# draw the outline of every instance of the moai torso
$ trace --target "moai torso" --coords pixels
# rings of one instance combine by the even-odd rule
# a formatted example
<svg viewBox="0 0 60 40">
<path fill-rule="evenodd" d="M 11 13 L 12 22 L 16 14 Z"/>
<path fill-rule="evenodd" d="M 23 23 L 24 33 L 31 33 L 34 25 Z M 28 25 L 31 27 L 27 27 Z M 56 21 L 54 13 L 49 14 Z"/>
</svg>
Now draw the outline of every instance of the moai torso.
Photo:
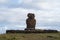
<svg viewBox="0 0 60 40">
<path fill-rule="evenodd" d="M 36 22 L 35 17 L 35 15 L 31 13 L 29 13 L 28 16 L 27 20 L 26 18 L 27 29 L 35 29 Z"/>
</svg>

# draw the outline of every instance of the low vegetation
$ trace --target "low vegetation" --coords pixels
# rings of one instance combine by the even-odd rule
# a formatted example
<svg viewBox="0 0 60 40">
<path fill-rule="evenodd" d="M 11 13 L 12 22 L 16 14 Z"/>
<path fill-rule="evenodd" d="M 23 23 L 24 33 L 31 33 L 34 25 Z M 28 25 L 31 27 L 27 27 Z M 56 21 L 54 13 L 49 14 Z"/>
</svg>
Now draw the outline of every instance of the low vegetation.
<svg viewBox="0 0 60 40">
<path fill-rule="evenodd" d="M 60 33 L 8 33 L 6 34 L 0 34 L 0 40 L 60 40 Z"/>
</svg>

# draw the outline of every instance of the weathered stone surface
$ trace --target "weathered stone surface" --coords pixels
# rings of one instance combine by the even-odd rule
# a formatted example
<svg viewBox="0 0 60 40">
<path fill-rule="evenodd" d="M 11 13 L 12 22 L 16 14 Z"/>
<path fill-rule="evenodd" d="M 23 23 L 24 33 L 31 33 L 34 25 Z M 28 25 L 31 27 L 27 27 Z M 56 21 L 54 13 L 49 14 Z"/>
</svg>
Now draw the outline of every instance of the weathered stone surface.
<svg viewBox="0 0 60 40">
<path fill-rule="evenodd" d="M 28 16 L 27 14 L 28 18 L 26 19 L 26 23 L 27 27 L 25 30 L 35 30 L 36 21 L 35 16 L 33 13 L 28 13 Z"/>
<path fill-rule="evenodd" d="M 27 30 L 6 30 L 6 33 L 58 33 L 58 31 L 56 30 L 29 30 L 31 31 Z"/>
</svg>

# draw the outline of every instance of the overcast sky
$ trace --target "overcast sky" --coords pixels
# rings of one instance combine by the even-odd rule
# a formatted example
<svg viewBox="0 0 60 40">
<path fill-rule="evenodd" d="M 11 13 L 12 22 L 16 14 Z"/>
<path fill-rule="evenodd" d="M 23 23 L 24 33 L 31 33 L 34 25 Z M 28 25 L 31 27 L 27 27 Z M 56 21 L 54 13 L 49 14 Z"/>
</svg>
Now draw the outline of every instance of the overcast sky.
<svg viewBox="0 0 60 40">
<path fill-rule="evenodd" d="M 36 28 L 46 28 L 47 26 L 48 30 L 50 28 L 51 30 L 53 26 L 54 28 L 52 29 L 56 29 L 59 30 L 60 29 L 59 25 L 60 27 L 60 0 L 0 0 L 0 27 L 2 27 L 1 30 L 6 29 L 22 29 L 26 28 L 25 19 L 26 21 L 27 15 L 30 11 L 30 13 L 34 13 L 36 17 L 35 18 L 37 21 Z"/>
</svg>

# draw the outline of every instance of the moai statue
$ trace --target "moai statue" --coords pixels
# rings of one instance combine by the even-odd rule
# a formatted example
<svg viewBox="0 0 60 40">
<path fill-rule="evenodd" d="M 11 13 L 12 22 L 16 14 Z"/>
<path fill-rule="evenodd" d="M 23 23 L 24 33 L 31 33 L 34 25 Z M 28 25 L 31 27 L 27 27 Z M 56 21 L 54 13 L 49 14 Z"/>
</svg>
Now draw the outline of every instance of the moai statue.
<svg viewBox="0 0 60 40">
<path fill-rule="evenodd" d="M 35 19 L 35 15 L 32 13 L 28 13 L 27 17 L 28 17 L 26 20 L 27 28 L 24 30 L 35 30 L 36 20 Z"/>
</svg>

